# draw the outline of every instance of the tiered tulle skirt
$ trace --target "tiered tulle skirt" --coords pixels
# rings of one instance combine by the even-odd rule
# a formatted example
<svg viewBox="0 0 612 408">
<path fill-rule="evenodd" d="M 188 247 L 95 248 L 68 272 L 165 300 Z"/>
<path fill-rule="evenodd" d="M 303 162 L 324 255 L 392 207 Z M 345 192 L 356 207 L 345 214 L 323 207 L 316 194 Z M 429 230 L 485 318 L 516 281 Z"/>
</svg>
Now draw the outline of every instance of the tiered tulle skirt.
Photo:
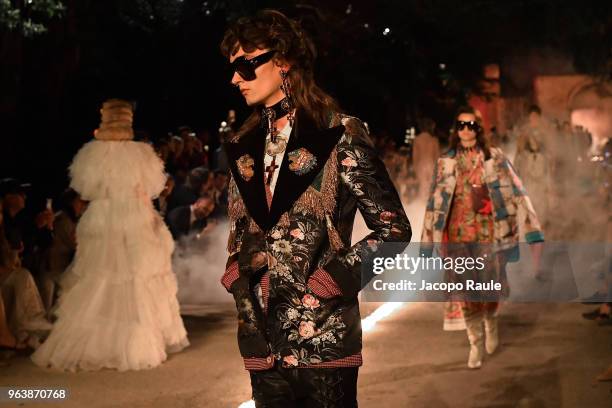
<svg viewBox="0 0 612 408">
<path fill-rule="evenodd" d="M 77 227 L 77 253 L 67 280 L 75 283 L 59 298 L 58 318 L 49 337 L 31 357 L 38 366 L 70 371 L 110 368 L 122 371 L 152 368 L 166 360 L 168 353 L 179 351 L 189 345 L 176 298 L 177 284 L 171 265 L 173 241 L 163 222 L 146 199 L 131 198 L 122 200 L 112 199 L 93 200 Z"/>
</svg>

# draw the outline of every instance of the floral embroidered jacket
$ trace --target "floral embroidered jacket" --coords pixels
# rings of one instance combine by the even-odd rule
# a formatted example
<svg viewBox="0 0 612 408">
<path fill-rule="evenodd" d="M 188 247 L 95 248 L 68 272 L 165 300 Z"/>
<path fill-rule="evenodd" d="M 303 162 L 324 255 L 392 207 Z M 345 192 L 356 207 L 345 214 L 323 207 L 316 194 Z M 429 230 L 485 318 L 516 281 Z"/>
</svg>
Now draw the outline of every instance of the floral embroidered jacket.
<svg viewBox="0 0 612 408">
<path fill-rule="evenodd" d="M 260 128 L 224 145 L 232 173 L 229 194 L 230 235 L 228 245 L 229 256 L 222 283 L 234 296 L 238 312 L 238 342 L 247 370 L 261 370 L 271 368 L 276 361 L 286 366 L 313 367 L 361 366 L 361 326 L 357 294 L 362 289 L 361 257 L 382 242 L 410 242 L 411 228 L 397 193 L 381 161 L 377 156 L 364 126 L 357 118 L 333 113 L 328 128 L 318 129 L 313 120 L 302 111 L 298 111 L 279 174 L 272 202 L 268 208 L 264 183 L 264 153 L 265 131 Z M 351 247 L 351 235 L 357 207 L 359 208 L 371 233 Z M 261 287 L 261 301 L 253 294 L 256 287 Z"/>
<path fill-rule="evenodd" d="M 523 185 L 511 163 L 498 148 L 491 148 L 491 157 L 484 162 L 484 179 L 488 189 L 491 201 L 494 220 L 494 242 L 498 250 L 508 251 L 510 261 L 517 260 L 518 252 L 519 230 L 524 232 L 524 238 L 528 243 L 541 242 L 544 238 L 535 211 Z M 455 151 L 451 150 L 440 157 L 437 162 L 429 199 L 427 204 L 421 240 L 424 255 L 430 255 L 433 247 L 427 243 L 439 243 L 444 242 L 443 238 L 456 186 L 456 164 Z"/>
</svg>

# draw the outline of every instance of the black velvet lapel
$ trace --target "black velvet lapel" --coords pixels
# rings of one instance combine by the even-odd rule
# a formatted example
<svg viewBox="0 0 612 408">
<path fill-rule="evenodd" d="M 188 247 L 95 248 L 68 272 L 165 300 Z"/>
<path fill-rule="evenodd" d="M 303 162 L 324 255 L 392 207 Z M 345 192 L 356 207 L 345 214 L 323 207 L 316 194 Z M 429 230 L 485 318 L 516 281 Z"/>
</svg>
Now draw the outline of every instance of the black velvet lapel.
<svg viewBox="0 0 612 408">
<path fill-rule="evenodd" d="M 304 111 L 298 111 L 296 118 L 296 128 L 292 129 L 291 135 L 284 156 L 276 186 L 266 229 L 272 228 L 278 221 L 283 213 L 291 208 L 295 202 L 306 190 L 323 168 L 334 148 L 344 133 L 344 126 L 340 125 L 332 128 L 318 129 L 313 120 Z M 300 148 L 304 148 L 316 157 L 316 166 L 305 174 L 300 175 L 289 169 L 289 162 L 288 154 Z"/>
<path fill-rule="evenodd" d="M 301 110 L 296 113 L 296 126 L 292 129 L 290 139 L 284 155 L 270 210 L 268 210 L 264 183 L 264 168 L 265 130 L 259 127 L 244 136 L 236 143 L 223 143 L 229 162 L 229 166 L 246 208 L 250 215 L 263 231 L 268 231 L 277 223 L 283 213 L 291 208 L 295 202 L 306 190 L 323 168 L 334 148 L 344 133 L 344 126 L 340 125 L 332 128 L 318 129 L 313 120 Z M 303 147 L 316 157 L 316 165 L 305 174 L 300 175 L 289 169 L 289 163 L 288 154 Z M 238 169 L 236 160 L 247 154 L 254 159 L 254 176 L 248 181 L 244 180 Z"/>
<path fill-rule="evenodd" d="M 254 130 L 240 138 L 239 142 L 233 143 L 229 142 L 223 144 L 228 160 L 231 172 L 248 212 L 261 229 L 265 230 L 268 223 L 269 213 L 266 197 L 264 182 L 264 160 L 265 130 L 258 126 Z M 247 154 L 254 159 L 254 174 L 248 182 L 243 178 L 238 170 L 237 161 L 240 157 Z"/>
</svg>

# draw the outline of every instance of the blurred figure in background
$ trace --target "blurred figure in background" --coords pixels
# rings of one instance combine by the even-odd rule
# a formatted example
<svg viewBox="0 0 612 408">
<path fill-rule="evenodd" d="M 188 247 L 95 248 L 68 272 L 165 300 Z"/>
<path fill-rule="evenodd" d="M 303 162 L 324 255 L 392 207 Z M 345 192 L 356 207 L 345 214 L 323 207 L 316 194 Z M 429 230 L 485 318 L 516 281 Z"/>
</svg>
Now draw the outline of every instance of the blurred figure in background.
<svg viewBox="0 0 612 408">
<path fill-rule="evenodd" d="M 45 317 L 45 310 L 36 284 L 30 272 L 21 266 L 17 252 L 13 249 L 5 238 L 2 211 L 2 203 L 0 203 L 0 297 L 2 313 L 0 313 L 0 341 L 7 344 L 2 344 L 11 348 L 19 349 L 27 347 L 36 348 L 40 345 L 40 341 L 45 337 L 51 329 L 51 325 Z"/>
<path fill-rule="evenodd" d="M 553 141 L 550 127 L 542 115 L 539 106 L 534 105 L 529 108 L 528 120 L 521 130 L 517 142 L 517 149 L 514 163 L 526 189 L 529 193 L 538 216 L 545 228 L 548 218 L 550 186 L 552 182 L 550 171 L 550 159 Z"/>
<path fill-rule="evenodd" d="M 177 184 L 182 184 L 186 181 L 187 175 L 187 170 L 180 167 L 180 159 L 183 153 L 184 145 L 184 139 L 178 136 L 171 136 L 169 143 L 169 154 L 166 169 L 167 167 L 167 171 L 173 175 Z"/>
<path fill-rule="evenodd" d="M 436 123 L 430 118 L 422 118 L 420 125 L 421 132 L 416 137 L 413 144 L 413 165 L 416 175 L 418 183 L 418 196 L 421 200 L 427 197 L 433 176 L 433 171 L 437 160 L 440 155 L 440 148 L 438 139 L 434 136 Z"/>
<path fill-rule="evenodd" d="M 178 158 L 176 162 L 177 171 L 188 173 L 192 169 L 198 167 L 207 165 L 207 159 L 206 154 L 203 150 L 201 141 L 197 139 L 194 133 L 190 133 L 183 138 L 184 143 L 184 147 L 181 154 Z"/>
<path fill-rule="evenodd" d="M 170 153 L 170 149 L 168 141 L 165 139 L 160 139 L 155 145 L 155 150 L 158 155 L 165 165 L 166 171 L 168 171 L 167 164 L 169 159 Z"/>
<path fill-rule="evenodd" d="M 173 176 L 167 173 L 166 174 L 166 183 L 164 189 L 160 194 L 158 198 L 154 200 L 154 205 L 157 210 L 164 219 L 168 212 L 168 203 L 169 198 L 173 192 L 175 187 L 175 182 Z"/>
<path fill-rule="evenodd" d="M 214 200 L 215 205 L 215 209 L 212 215 L 214 218 L 218 218 L 227 217 L 228 205 L 228 188 L 229 176 L 227 172 L 222 170 L 218 169 L 214 171 L 213 187 L 210 195 Z"/>
<path fill-rule="evenodd" d="M 72 261 L 76 250 L 76 227 L 79 219 L 87 207 L 87 202 L 81 199 L 80 195 L 75 190 L 68 188 L 62 195 L 60 200 L 61 210 L 55 215 L 53 241 L 47 253 L 46 260 L 41 276 L 41 294 L 45 308 L 49 316 L 56 299 L 58 286 L 62 276 Z"/>
<path fill-rule="evenodd" d="M 40 273 L 45 253 L 52 241 L 52 234 L 54 218 L 54 214 L 49 205 L 31 217 L 26 210 L 26 185 L 21 184 L 18 180 L 10 178 L 0 181 L 0 194 L 2 198 L 4 213 L 4 229 L 5 235 L 12 249 L 18 252 L 22 265 L 38 277 Z"/>
<path fill-rule="evenodd" d="M 578 209 L 586 207 L 594 208 L 593 200 L 594 196 L 590 190 L 593 183 L 593 176 L 589 170 L 591 164 L 587 158 L 588 146 L 583 144 L 584 140 L 573 132 L 570 125 L 567 121 L 560 124 L 555 134 L 555 141 L 549 144 L 550 182 L 548 189 L 550 196 L 548 201 L 555 204 L 548 208 L 549 219 L 555 221 L 547 226 L 547 234 L 552 241 L 572 241 L 581 240 L 592 233 L 592 222 L 584 217 Z M 533 203 L 536 207 L 539 203 Z"/>
<path fill-rule="evenodd" d="M 213 183 L 213 175 L 206 167 L 198 167 L 190 171 L 187 182 L 185 184 L 181 184 L 175 179 L 176 185 L 169 195 L 167 199 L 168 202 L 166 211 L 168 215 L 173 209 L 181 206 L 192 205 L 198 198 L 202 197 L 211 190 Z"/>
<path fill-rule="evenodd" d="M 225 171 L 229 171 L 229 166 L 226 154 L 222 146 L 225 141 L 232 138 L 235 132 L 234 128 L 236 120 L 236 114 L 234 109 L 228 111 L 228 115 L 226 120 L 222 121 L 218 130 L 217 140 L 219 145 L 213 152 L 211 159 L 211 163 L 214 168 Z"/>
<path fill-rule="evenodd" d="M 167 223 L 174 239 L 177 240 L 182 237 L 188 235 L 192 232 L 198 233 L 202 233 L 208 224 L 207 220 L 215 208 L 215 204 L 213 199 L 209 197 L 204 197 L 199 199 L 194 203 L 190 205 L 181 206 L 173 209 L 167 216 Z"/>
</svg>

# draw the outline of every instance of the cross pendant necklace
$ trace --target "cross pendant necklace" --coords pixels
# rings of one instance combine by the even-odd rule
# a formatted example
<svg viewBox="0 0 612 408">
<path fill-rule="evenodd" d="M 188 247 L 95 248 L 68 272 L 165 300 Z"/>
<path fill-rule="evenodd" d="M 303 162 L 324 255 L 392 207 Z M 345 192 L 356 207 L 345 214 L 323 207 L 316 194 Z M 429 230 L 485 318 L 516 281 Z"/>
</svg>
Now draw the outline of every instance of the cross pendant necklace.
<svg viewBox="0 0 612 408">
<path fill-rule="evenodd" d="M 267 174 L 266 175 L 266 184 L 269 185 L 271 184 L 272 178 L 276 169 L 279 167 L 276 163 L 276 156 L 277 155 L 273 156 L 272 161 L 270 165 L 266 166 L 265 170 Z"/>
</svg>

